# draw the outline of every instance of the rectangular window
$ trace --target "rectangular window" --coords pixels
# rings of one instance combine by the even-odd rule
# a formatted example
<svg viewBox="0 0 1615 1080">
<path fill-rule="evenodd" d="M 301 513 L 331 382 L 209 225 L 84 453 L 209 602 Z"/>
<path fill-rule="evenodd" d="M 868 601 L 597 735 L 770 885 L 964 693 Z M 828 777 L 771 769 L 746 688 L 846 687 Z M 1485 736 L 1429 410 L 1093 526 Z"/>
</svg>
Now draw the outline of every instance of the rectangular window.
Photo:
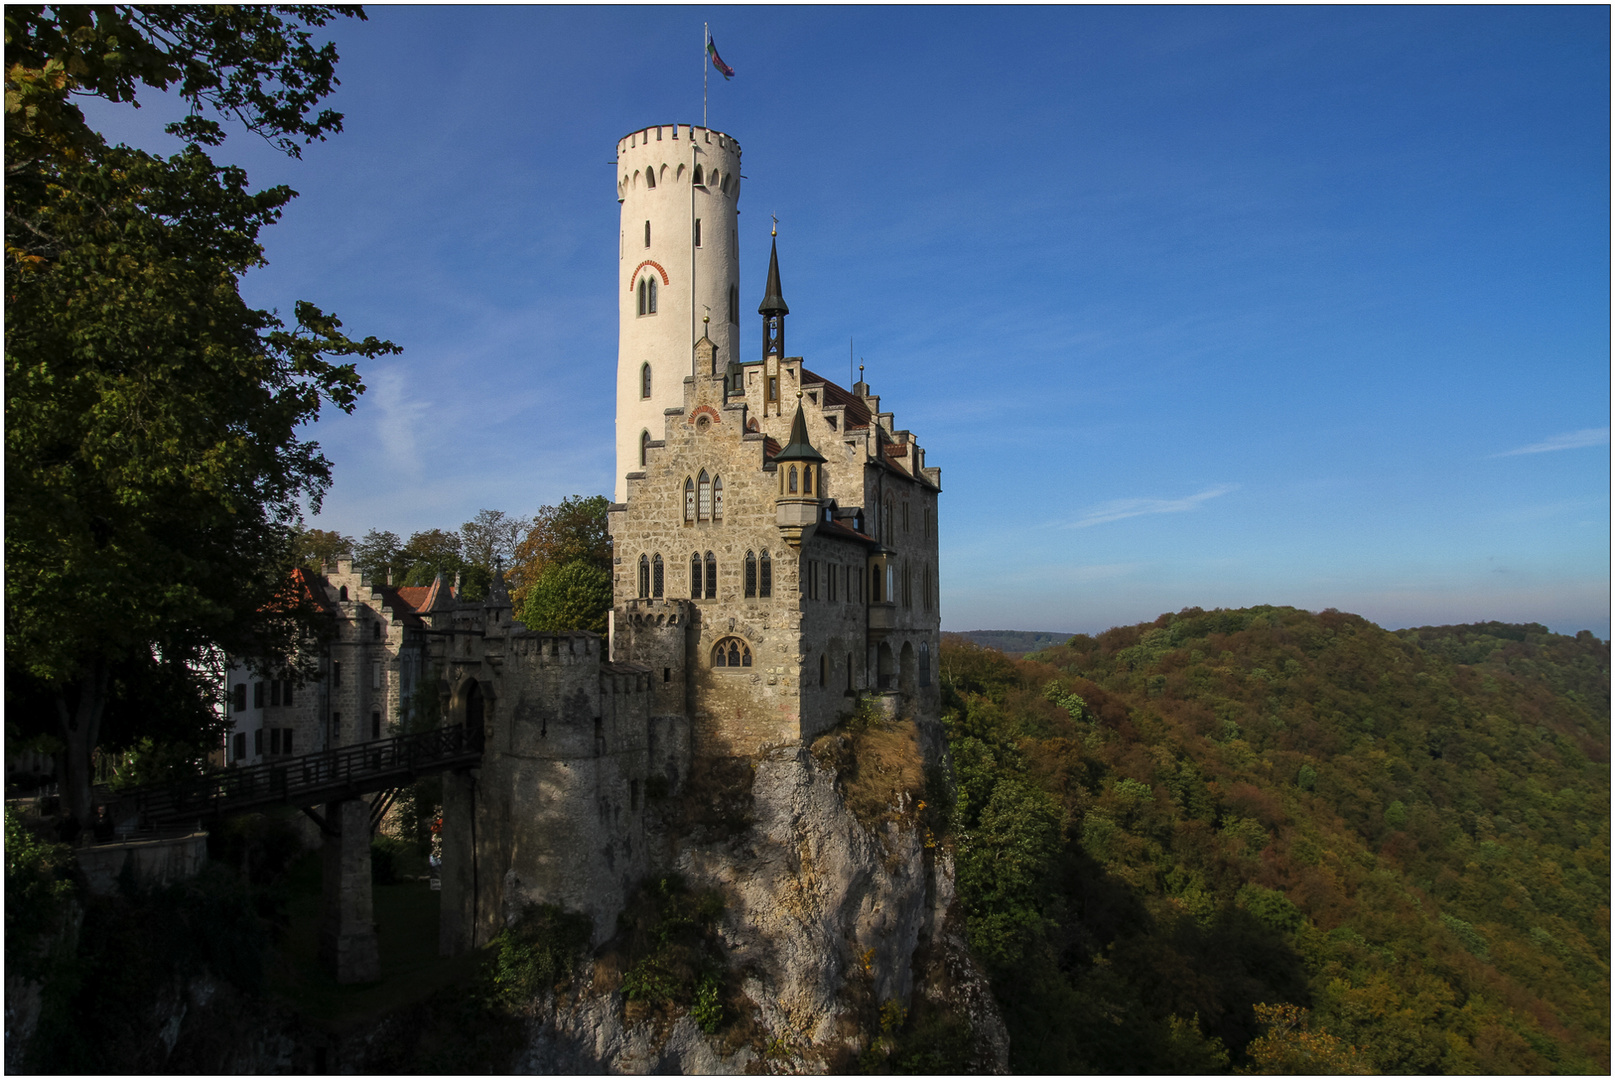
<svg viewBox="0 0 1615 1080">
<path fill-rule="evenodd" d="M 293 682 L 290 678 L 283 681 L 283 689 L 282 704 L 287 707 L 293 706 Z"/>
<path fill-rule="evenodd" d="M 834 602 L 837 598 L 837 573 L 838 567 L 833 564 L 828 567 L 828 600 Z"/>
<path fill-rule="evenodd" d="M 247 700 L 247 687 L 245 683 L 238 683 L 233 687 L 232 694 L 232 707 L 235 712 L 245 711 Z"/>
<path fill-rule="evenodd" d="M 759 596 L 763 598 L 770 598 L 772 594 L 772 563 L 765 550 L 760 567 Z"/>
<path fill-rule="evenodd" d="M 277 756 L 281 751 L 281 728 L 272 728 L 270 731 L 270 753 Z"/>
<path fill-rule="evenodd" d="M 245 733 L 236 733 L 233 740 L 234 746 L 234 760 L 238 762 L 242 760 L 246 757 L 246 738 Z"/>
<path fill-rule="evenodd" d="M 694 246 L 698 248 L 702 246 L 701 233 L 701 219 L 697 218 L 694 222 Z"/>
<path fill-rule="evenodd" d="M 332 686 L 341 686 L 341 681 L 342 667 L 340 662 L 332 662 Z"/>
<path fill-rule="evenodd" d="M 341 731 L 341 712 L 333 712 L 331 715 L 331 735 L 333 743 L 339 739 Z"/>
<path fill-rule="evenodd" d="M 379 739 L 381 736 L 381 713 L 373 710 L 371 718 L 371 739 Z"/>
<path fill-rule="evenodd" d="M 281 703 L 281 679 L 275 679 L 270 681 L 270 705 L 278 707 Z"/>
<path fill-rule="evenodd" d="M 293 729 L 287 727 L 283 733 L 282 748 L 284 753 L 288 755 L 293 754 Z"/>
<path fill-rule="evenodd" d="M 254 756 L 260 756 L 263 754 L 263 732 L 261 728 L 253 732 Z"/>
<path fill-rule="evenodd" d="M 644 224 L 644 245 L 647 249 L 651 243 L 651 224 L 649 220 L 646 220 Z"/>
<path fill-rule="evenodd" d="M 256 709 L 261 709 L 265 706 L 266 698 L 266 683 L 259 681 L 254 684 L 253 695 L 253 707 Z"/>
</svg>

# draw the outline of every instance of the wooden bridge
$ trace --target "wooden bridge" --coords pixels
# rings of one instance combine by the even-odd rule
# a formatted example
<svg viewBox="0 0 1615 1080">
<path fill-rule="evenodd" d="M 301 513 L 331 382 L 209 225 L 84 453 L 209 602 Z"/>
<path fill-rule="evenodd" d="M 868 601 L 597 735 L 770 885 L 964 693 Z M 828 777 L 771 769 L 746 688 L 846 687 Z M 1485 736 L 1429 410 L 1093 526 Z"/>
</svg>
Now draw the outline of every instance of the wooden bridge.
<svg viewBox="0 0 1615 1080">
<path fill-rule="evenodd" d="M 147 786 L 120 792 L 107 800 L 108 809 L 118 821 L 137 815 L 142 825 L 159 828 L 219 819 L 228 815 L 288 805 L 303 808 L 355 799 L 367 794 L 393 792 L 420 777 L 479 764 L 482 752 L 480 733 L 457 725 L 227 770 L 169 784 Z M 374 815 L 386 812 L 379 800 Z"/>
</svg>

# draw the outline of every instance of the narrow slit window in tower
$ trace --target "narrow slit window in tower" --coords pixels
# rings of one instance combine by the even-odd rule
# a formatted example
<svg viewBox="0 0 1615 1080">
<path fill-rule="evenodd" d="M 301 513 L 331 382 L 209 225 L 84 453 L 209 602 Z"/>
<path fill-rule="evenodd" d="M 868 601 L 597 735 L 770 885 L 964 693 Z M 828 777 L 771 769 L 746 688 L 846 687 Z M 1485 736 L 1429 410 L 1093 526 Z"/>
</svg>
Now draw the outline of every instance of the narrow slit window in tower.
<svg viewBox="0 0 1615 1080">
<path fill-rule="evenodd" d="M 692 599 L 700 599 L 703 591 L 702 576 L 702 564 L 699 552 L 692 554 L 690 564 L 690 595 Z"/>
<path fill-rule="evenodd" d="M 647 279 L 647 314 L 655 314 L 657 311 L 657 283 L 656 278 L 652 277 Z"/>
<path fill-rule="evenodd" d="M 650 578 L 648 557 L 642 553 L 639 563 L 638 598 L 649 598 Z"/>
<path fill-rule="evenodd" d="M 759 595 L 762 599 L 771 597 L 772 579 L 772 570 L 770 554 L 765 550 L 760 555 L 759 586 Z"/>
<path fill-rule="evenodd" d="M 693 181 L 696 186 L 704 186 L 703 171 L 701 164 L 694 165 Z"/>
<path fill-rule="evenodd" d="M 652 369 L 648 362 L 642 365 L 641 376 L 641 397 L 647 399 L 651 397 L 652 391 Z"/>
<path fill-rule="evenodd" d="M 648 283 L 646 279 L 641 279 L 638 284 L 637 291 L 637 314 L 643 317 L 647 312 L 646 307 L 647 287 Z"/>
<path fill-rule="evenodd" d="M 646 184 L 648 189 L 654 189 L 656 185 L 655 168 L 650 168 L 646 170 Z"/>
<path fill-rule="evenodd" d="M 648 431 L 642 431 L 640 446 L 639 463 L 642 469 L 647 466 L 648 458 L 648 448 L 651 440 Z"/>
<path fill-rule="evenodd" d="M 757 596 L 757 561 L 755 552 L 748 550 L 745 560 L 744 597 L 753 598 Z"/>
<path fill-rule="evenodd" d="M 651 224 L 649 220 L 646 220 L 644 224 L 644 245 L 647 249 L 651 243 Z"/>
<path fill-rule="evenodd" d="M 702 246 L 701 231 L 701 219 L 697 218 L 694 220 L 693 245 L 698 248 Z"/>
</svg>

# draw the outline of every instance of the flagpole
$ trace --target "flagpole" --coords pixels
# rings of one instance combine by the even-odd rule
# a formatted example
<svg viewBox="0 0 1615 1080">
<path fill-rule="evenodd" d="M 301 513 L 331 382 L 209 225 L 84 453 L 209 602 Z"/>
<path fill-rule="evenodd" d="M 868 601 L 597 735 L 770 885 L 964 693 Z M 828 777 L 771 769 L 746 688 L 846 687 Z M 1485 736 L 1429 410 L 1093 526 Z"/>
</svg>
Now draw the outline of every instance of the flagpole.
<svg viewBox="0 0 1615 1080">
<path fill-rule="evenodd" d="M 708 83 L 707 62 L 708 51 L 710 42 L 710 32 L 708 23 L 704 23 L 702 55 L 703 89 L 703 130 L 708 128 L 707 105 Z"/>
</svg>

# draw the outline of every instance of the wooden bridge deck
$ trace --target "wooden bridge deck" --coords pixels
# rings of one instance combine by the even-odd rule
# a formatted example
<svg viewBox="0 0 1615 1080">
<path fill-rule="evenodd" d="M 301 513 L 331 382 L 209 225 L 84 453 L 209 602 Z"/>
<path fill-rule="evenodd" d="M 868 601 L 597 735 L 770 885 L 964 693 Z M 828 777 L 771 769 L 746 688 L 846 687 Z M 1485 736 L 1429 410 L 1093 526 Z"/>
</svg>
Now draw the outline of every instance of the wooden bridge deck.
<svg viewBox="0 0 1615 1080">
<path fill-rule="evenodd" d="M 480 732 L 471 732 L 464 726 L 452 726 L 218 772 L 192 780 L 127 790 L 108 799 L 108 806 L 117 820 L 138 814 L 144 827 L 160 827 L 284 805 L 308 807 L 402 787 L 422 776 L 479 764 L 482 754 Z"/>
</svg>

